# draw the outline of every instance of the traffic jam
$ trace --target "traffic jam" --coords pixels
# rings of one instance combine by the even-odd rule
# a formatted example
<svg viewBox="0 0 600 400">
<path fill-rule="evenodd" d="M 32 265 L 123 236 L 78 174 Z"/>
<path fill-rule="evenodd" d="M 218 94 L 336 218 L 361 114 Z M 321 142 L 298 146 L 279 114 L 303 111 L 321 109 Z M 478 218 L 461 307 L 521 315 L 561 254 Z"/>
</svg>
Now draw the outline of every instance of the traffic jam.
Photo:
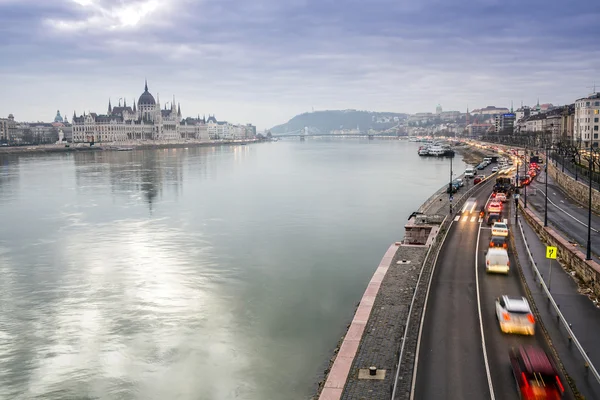
<svg viewBox="0 0 600 400">
<path fill-rule="evenodd" d="M 507 209 L 509 199 L 515 197 L 535 179 L 541 169 L 540 164 L 543 160 L 533 154 L 528 157 L 512 149 L 505 157 L 486 157 L 478 166 L 466 168 L 465 177 L 474 179 L 473 184 L 479 184 L 485 177 L 476 174 L 492 163 L 498 162 L 498 166 L 492 168 L 492 172 L 497 174 L 493 189 L 486 204 L 479 209 L 480 222 L 487 225 L 491 231 L 491 237 L 485 253 L 485 263 L 486 273 L 508 275 L 510 271 L 508 214 Z M 560 399 L 564 393 L 564 387 L 556 367 L 546 352 L 540 347 L 529 345 L 522 345 L 511 349 L 508 359 L 515 379 L 520 398 L 525 399 Z M 505 334 L 535 335 L 536 321 L 526 297 L 502 295 L 495 300 L 495 315 L 500 331 Z M 476 212 L 477 202 L 475 197 L 467 199 L 462 210 L 463 214 Z"/>
</svg>

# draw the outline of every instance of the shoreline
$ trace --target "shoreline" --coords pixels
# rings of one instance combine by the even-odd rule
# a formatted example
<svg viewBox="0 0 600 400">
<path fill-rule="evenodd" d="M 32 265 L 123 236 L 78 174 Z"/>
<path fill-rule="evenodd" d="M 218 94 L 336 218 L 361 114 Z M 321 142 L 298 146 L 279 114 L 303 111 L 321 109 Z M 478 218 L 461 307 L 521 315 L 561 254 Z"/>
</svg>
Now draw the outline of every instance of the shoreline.
<svg viewBox="0 0 600 400">
<path fill-rule="evenodd" d="M 251 139 L 246 140 L 210 141 L 171 142 L 159 143 L 124 143 L 120 145 L 112 144 L 103 145 L 99 144 L 94 146 L 84 145 L 71 145 L 69 148 L 62 145 L 51 144 L 47 145 L 21 146 L 0 147 L 0 155 L 9 154 L 9 155 L 22 154 L 57 153 L 85 152 L 106 151 L 129 151 L 153 149 L 181 148 L 196 147 L 214 147 L 228 145 L 245 145 L 255 143 L 267 142 L 267 140 Z"/>
</svg>

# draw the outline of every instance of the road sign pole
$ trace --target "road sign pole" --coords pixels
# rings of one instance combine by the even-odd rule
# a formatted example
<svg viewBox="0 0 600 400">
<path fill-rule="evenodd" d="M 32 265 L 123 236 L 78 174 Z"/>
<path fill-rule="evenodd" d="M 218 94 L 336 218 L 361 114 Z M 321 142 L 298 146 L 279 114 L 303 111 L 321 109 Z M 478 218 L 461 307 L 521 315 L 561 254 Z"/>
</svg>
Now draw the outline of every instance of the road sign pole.
<svg viewBox="0 0 600 400">
<path fill-rule="evenodd" d="M 552 259 L 549 259 L 549 277 L 548 288 L 549 292 L 551 290 L 551 286 L 552 270 Z"/>
<path fill-rule="evenodd" d="M 552 268 L 552 260 L 557 258 L 557 247 L 551 246 L 547 246 L 546 253 L 546 257 L 549 261 L 549 272 L 548 287 L 548 291 L 552 290 L 551 289 Z"/>
</svg>

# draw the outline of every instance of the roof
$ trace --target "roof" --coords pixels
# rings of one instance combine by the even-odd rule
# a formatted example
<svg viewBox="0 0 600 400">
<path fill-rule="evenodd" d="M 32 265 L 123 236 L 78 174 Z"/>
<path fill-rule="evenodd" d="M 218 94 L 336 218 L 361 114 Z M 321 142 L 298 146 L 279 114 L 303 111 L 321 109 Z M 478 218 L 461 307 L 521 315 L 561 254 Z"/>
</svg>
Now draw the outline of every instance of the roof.
<svg viewBox="0 0 600 400">
<path fill-rule="evenodd" d="M 535 347 L 531 346 L 521 346 L 519 349 L 519 353 L 523 362 L 525 368 L 528 373 L 531 374 L 534 372 L 540 373 L 544 375 L 554 375 L 556 372 L 553 366 L 545 352 L 540 348 Z"/>
<path fill-rule="evenodd" d="M 156 103 L 154 97 L 149 93 L 147 83 L 147 81 L 145 85 L 145 90 L 139 98 L 138 102 L 138 106 L 143 104 L 148 105 L 155 105 Z"/>
<path fill-rule="evenodd" d="M 517 297 L 503 296 L 506 305 L 506 309 L 510 312 L 531 312 L 530 308 L 527 301 L 524 297 Z"/>
</svg>

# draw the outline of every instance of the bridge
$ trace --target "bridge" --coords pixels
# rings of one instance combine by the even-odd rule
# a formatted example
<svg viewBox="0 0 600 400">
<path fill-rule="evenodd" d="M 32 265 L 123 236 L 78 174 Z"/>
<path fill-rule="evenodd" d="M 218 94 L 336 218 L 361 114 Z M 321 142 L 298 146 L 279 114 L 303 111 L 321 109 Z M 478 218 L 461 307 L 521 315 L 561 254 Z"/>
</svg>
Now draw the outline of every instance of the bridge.
<svg viewBox="0 0 600 400">
<path fill-rule="evenodd" d="M 282 133 L 272 133 L 273 137 L 281 138 L 290 137 L 298 137 L 302 139 L 306 137 L 332 137 L 341 138 L 339 137 L 348 138 L 397 138 L 398 135 L 387 133 L 389 130 L 382 133 L 372 134 L 365 133 L 355 134 L 333 134 L 324 132 L 319 129 L 315 127 L 311 127 L 307 126 L 307 127 L 293 131 Z"/>
</svg>

